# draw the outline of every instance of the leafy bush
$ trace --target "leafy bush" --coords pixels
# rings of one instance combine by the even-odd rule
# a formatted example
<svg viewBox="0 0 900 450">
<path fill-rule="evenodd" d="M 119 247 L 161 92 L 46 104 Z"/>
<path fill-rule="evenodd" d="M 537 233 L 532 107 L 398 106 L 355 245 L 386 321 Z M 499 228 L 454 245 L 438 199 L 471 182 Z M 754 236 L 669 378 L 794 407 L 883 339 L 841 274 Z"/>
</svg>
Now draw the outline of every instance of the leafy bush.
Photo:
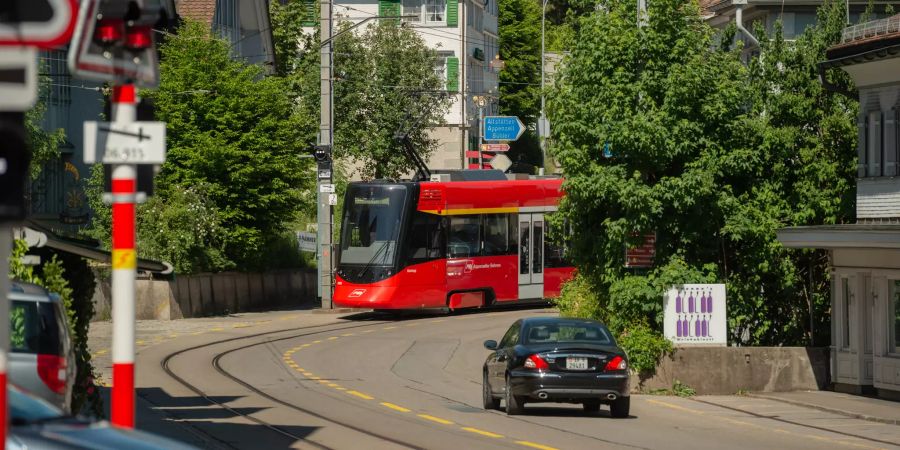
<svg viewBox="0 0 900 450">
<path fill-rule="evenodd" d="M 628 355 L 632 370 L 638 373 L 646 373 L 653 372 L 662 356 L 672 351 L 673 347 L 671 342 L 648 326 L 642 323 L 638 323 L 625 329 L 620 333 L 618 341 L 619 345 L 625 350 Z"/>
<path fill-rule="evenodd" d="M 602 317 L 602 310 L 597 292 L 585 275 L 577 274 L 574 278 L 564 284 L 560 296 L 553 300 L 561 315 L 567 317 L 587 318 L 604 321 L 605 317 Z"/>
<path fill-rule="evenodd" d="M 687 385 L 676 379 L 673 384 L 672 391 L 673 394 L 680 397 L 690 397 L 695 395 L 696 391 L 692 388 Z"/>
</svg>

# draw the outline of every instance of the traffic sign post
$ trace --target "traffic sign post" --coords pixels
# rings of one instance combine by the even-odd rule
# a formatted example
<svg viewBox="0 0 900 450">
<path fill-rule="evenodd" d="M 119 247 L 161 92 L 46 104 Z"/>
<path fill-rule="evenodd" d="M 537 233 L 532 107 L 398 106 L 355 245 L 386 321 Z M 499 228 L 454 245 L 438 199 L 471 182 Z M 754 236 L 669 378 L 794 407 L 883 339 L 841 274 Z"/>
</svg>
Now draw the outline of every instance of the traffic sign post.
<svg viewBox="0 0 900 450">
<path fill-rule="evenodd" d="M 162 164 L 165 159 L 165 123 L 137 120 L 137 104 L 136 87 L 155 87 L 158 83 L 158 64 L 153 29 L 167 28 L 169 15 L 163 0 L 83 0 L 68 58 L 69 69 L 76 77 L 113 83 L 111 122 L 86 122 L 84 126 L 85 163 L 101 162 L 112 166 L 110 187 L 112 204 L 112 312 L 113 326 L 112 347 L 113 375 L 111 421 L 116 426 L 133 428 L 135 423 L 134 365 L 136 249 L 135 242 L 135 205 L 138 199 L 137 189 L 139 165 Z"/>
</svg>

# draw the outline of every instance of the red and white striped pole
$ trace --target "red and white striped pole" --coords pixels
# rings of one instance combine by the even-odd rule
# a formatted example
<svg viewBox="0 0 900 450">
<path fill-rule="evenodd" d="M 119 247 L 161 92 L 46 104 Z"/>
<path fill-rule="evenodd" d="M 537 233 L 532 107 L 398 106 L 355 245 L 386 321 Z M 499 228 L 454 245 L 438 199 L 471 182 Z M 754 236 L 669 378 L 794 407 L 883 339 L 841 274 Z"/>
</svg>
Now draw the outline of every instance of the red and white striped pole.
<svg viewBox="0 0 900 450">
<path fill-rule="evenodd" d="M 113 330 L 112 343 L 113 381 L 111 400 L 111 422 L 116 426 L 133 428 L 135 424 L 135 374 L 134 370 L 135 348 L 135 281 L 136 277 L 135 210 L 137 175 L 136 165 L 130 164 L 115 164 L 112 169 L 112 308 Z M 135 86 L 130 83 L 113 87 L 112 108 L 113 122 L 122 124 L 134 122 L 136 118 L 136 100 Z"/>
</svg>

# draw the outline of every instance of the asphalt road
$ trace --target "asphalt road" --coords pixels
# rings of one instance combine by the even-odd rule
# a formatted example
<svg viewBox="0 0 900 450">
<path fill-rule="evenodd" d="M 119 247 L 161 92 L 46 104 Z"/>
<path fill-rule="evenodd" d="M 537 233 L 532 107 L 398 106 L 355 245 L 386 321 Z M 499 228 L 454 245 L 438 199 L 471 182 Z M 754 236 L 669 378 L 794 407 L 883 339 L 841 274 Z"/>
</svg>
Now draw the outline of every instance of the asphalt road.
<svg viewBox="0 0 900 450">
<path fill-rule="evenodd" d="M 611 448 L 672 449 L 900 449 L 900 427 L 865 421 L 763 399 L 733 396 L 706 396 L 690 399 L 666 396 L 633 395 L 630 419 L 611 419 L 605 406 L 599 414 L 586 415 L 578 405 L 528 405 L 526 416 L 508 417 L 501 411 L 484 411 L 481 407 L 481 366 L 488 352 L 481 347 L 484 339 L 498 339 L 517 317 L 554 314 L 550 310 L 531 309 L 444 316 L 423 316 L 397 320 L 366 314 L 338 317 L 291 316 L 253 327 L 226 329 L 168 340 L 139 351 L 139 397 L 196 435 L 195 444 L 221 448 L 322 448 L 345 449 L 415 448 L 432 449 L 604 449 Z"/>
</svg>

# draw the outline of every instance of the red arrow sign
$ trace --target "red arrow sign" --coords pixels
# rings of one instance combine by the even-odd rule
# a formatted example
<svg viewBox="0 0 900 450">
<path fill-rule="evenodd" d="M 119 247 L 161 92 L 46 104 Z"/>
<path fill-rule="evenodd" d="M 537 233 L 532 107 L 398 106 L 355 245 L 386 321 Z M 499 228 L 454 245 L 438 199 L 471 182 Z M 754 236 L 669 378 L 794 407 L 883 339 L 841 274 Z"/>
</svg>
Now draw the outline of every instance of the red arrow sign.
<svg viewBox="0 0 900 450">
<path fill-rule="evenodd" d="M 509 151 L 510 145 L 506 143 L 491 143 L 487 144 L 481 144 L 482 151 L 495 152 L 504 152 Z"/>
</svg>

